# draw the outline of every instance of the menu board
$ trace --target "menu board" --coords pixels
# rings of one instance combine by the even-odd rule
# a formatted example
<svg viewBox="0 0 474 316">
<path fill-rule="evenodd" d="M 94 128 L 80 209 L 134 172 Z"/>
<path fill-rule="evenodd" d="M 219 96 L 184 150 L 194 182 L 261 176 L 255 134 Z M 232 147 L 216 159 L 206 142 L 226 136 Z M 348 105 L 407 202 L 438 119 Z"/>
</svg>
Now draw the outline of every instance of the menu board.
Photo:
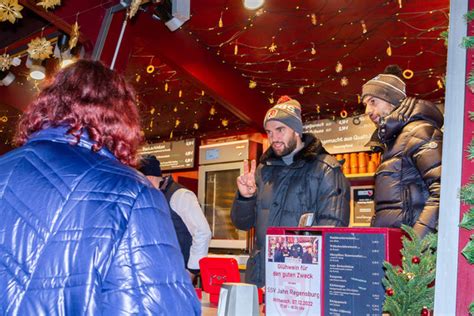
<svg viewBox="0 0 474 316">
<path fill-rule="evenodd" d="M 326 233 L 324 237 L 325 271 L 324 294 L 324 315 L 381 315 L 384 298 L 384 291 L 382 281 L 384 275 L 383 266 L 385 255 L 385 239 L 383 234 Z"/>
<path fill-rule="evenodd" d="M 265 294 L 266 306 L 266 315 L 293 315 L 297 316 L 306 315 L 321 315 L 321 275 L 322 271 L 321 252 L 321 248 L 322 236 L 318 235 L 305 236 L 287 235 L 267 235 L 266 260 L 266 290 Z"/>
<path fill-rule="evenodd" d="M 139 152 L 140 155 L 154 155 L 160 162 L 160 166 L 162 170 L 167 170 L 191 168 L 194 168 L 195 145 L 195 139 L 187 139 L 185 140 L 150 144 L 143 146 Z"/>
<path fill-rule="evenodd" d="M 319 139 L 320 139 L 325 149 L 331 154 L 354 152 L 368 151 L 371 149 L 365 146 L 369 141 L 376 128 L 372 121 L 368 117 L 367 115 L 362 115 L 360 116 L 332 121 L 330 119 L 307 122 L 304 126 L 304 133 L 312 133 Z"/>
</svg>

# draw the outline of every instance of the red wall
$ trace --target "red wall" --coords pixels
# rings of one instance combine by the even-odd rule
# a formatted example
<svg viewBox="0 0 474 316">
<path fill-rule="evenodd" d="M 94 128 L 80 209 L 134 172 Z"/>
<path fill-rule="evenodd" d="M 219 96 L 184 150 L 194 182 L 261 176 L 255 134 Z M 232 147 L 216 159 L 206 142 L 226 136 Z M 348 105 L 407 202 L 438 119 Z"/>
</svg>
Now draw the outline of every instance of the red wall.
<svg viewBox="0 0 474 316">
<path fill-rule="evenodd" d="M 471 302 L 474 301 L 474 293 L 473 289 L 474 279 L 474 265 L 470 265 L 460 252 L 468 242 L 473 231 L 468 231 L 464 229 L 460 228 L 459 235 L 458 275 L 457 276 L 457 298 L 456 315 L 468 315 L 468 308 Z M 474 136 L 474 122 L 470 121 L 468 113 L 474 110 L 474 95 L 466 85 L 465 100 L 465 109 L 463 145 L 463 149 L 466 150 Z M 462 185 L 469 183 L 474 172 L 474 161 L 466 160 L 467 152 L 464 151 L 462 170 Z M 466 74 L 473 70 L 474 58 L 474 49 L 469 49 L 467 52 Z M 470 206 L 461 204 L 461 215 L 459 220 L 461 220 L 465 212 L 469 211 Z M 468 36 L 474 36 L 474 21 L 468 25 Z M 469 0 L 469 10 L 474 9 L 474 0 Z"/>
</svg>

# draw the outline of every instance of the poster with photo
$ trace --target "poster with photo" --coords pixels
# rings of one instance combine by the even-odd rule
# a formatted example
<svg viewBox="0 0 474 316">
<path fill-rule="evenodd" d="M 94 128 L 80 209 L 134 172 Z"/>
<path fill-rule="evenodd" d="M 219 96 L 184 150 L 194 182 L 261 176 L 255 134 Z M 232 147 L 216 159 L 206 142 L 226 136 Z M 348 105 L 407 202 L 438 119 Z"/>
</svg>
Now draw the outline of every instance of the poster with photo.
<svg viewBox="0 0 474 316">
<path fill-rule="evenodd" d="M 266 266 L 266 315 L 321 315 L 321 256 L 322 236 L 278 235 L 267 235 Z"/>
</svg>

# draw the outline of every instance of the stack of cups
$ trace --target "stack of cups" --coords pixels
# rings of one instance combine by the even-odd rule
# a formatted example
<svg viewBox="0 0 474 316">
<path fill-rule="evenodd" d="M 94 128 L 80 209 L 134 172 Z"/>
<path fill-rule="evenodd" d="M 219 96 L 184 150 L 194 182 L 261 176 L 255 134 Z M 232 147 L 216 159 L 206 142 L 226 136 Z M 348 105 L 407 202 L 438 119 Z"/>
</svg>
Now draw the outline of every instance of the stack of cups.
<svg viewBox="0 0 474 316">
<path fill-rule="evenodd" d="M 359 167 L 358 154 L 356 153 L 350 153 L 350 172 L 351 174 L 355 174 L 359 173 Z"/>
<path fill-rule="evenodd" d="M 350 166 L 350 155 L 347 153 L 343 155 L 344 162 L 343 169 L 343 173 L 345 174 L 349 174 L 351 173 Z"/>
<path fill-rule="evenodd" d="M 367 173 L 368 165 L 368 154 L 365 152 L 359 152 L 358 155 L 359 173 Z"/>
</svg>

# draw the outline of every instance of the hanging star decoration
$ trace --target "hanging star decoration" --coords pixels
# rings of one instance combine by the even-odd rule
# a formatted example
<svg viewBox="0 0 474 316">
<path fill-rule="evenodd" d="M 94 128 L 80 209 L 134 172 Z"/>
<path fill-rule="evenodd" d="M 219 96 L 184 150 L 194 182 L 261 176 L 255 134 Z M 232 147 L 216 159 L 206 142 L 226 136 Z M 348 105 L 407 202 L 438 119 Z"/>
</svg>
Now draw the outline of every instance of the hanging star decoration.
<svg viewBox="0 0 474 316">
<path fill-rule="evenodd" d="M 23 6 L 19 5 L 17 0 L 4 0 L 0 2 L 0 22 L 8 21 L 12 24 L 16 22 L 16 19 L 20 19 L 24 16 L 19 12 L 23 9 Z"/>
<path fill-rule="evenodd" d="M 71 49 L 75 47 L 77 45 L 80 34 L 79 30 L 80 28 L 77 21 L 76 21 L 73 25 L 71 30 L 69 44 L 69 48 Z"/>
<path fill-rule="evenodd" d="M 251 80 L 249 82 L 249 87 L 250 89 L 254 89 L 257 85 L 257 83 L 255 81 Z"/>
<path fill-rule="evenodd" d="M 272 52 L 272 53 L 276 51 L 277 47 L 277 46 L 273 41 L 272 43 L 268 48 L 269 51 Z"/>
<path fill-rule="evenodd" d="M 44 0 L 38 3 L 35 5 L 43 7 L 46 10 L 52 9 L 57 6 L 61 5 L 61 0 Z"/>
<path fill-rule="evenodd" d="M 342 77 L 340 81 L 340 85 L 343 87 L 347 86 L 349 83 L 348 78 L 344 76 L 345 77 Z"/>
<path fill-rule="evenodd" d="M 0 55 L 0 71 L 5 71 L 9 70 L 9 69 L 12 64 L 12 59 L 9 54 L 8 54 L 4 53 L 6 54 Z"/>
<path fill-rule="evenodd" d="M 216 114 L 216 110 L 214 106 L 212 106 L 209 112 L 210 115 L 215 115 Z"/>
<path fill-rule="evenodd" d="M 136 14 L 137 13 L 139 8 L 142 3 L 142 0 L 132 0 L 131 5 L 130 3 L 129 13 L 128 15 L 129 19 L 133 18 Z"/>
<path fill-rule="evenodd" d="M 342 63 L 338 61 L 336 65 L 335 70 L 338 74 L 339 73 L 343 70 L 343 67 Z"/>
<path fill-rule="evenodd" d="M 221 126 L 227 127 L 229 123 L 230 122 L 226 119 L 222 119 L 221 124 L 223 125 Z"/>
<path fill-rule="evenodd" d="M 31 59 L 39 60 L 43 60 L 49 58 L 50 54 L 51 56 L 53 52 L 53 47 L 50 42 L 44 38 L 45 37 L 40 38 L 39 37 L 34 39 L 29 43 L 28 44 L 28 49 L 27 51 Z"/>
</svg>

